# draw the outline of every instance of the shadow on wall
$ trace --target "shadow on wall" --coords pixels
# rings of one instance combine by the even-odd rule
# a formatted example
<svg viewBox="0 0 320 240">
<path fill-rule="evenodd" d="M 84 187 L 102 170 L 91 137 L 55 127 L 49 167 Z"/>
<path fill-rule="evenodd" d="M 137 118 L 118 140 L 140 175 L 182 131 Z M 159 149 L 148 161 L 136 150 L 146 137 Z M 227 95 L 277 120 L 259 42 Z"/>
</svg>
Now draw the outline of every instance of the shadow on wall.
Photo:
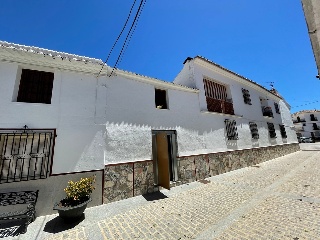
<svg viewBox="0 0 320 240">
<path fill-rule="evenodd" d="M 237 150 L 238 149 L 237 140 L 228 140 L 226 137 L 226 141 L 225 139 L 226 143 L 226 145 L 228 149 Z"/>
<path fill-rule="evenodd" d="M 253 137 L 251 140 L 252 144 L 253 149 L 254 148 L 259 147 L 259 143 L 258 139 L 253 139 Z"/>
<path fill-rule="evenodd" d="M 271 138 L 269 137 L 270 146 L 271 145 L 277 145 L 277 139 L 275 138 Z"/>
</svg>

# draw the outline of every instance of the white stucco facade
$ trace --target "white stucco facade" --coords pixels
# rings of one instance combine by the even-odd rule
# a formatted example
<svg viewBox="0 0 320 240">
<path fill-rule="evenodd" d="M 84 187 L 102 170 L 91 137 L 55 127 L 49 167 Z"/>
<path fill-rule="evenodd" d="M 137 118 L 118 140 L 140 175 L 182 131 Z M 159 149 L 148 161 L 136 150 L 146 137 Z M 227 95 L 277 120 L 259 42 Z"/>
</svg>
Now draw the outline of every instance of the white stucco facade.
<svg viewBox="0 0 320 240">
<path fill-rule="evenodd" d="M 97 80 L 96 76 L 102 66 L 98 63 L 86 63 L 82 61 L 64 60 L 60 58 L 16 50 L 1 48 L 0 73 L 1 89 L 0 100 L 1 112 L 0 121 L 1 127 L 6 129 L 19 128 L 26 125 L 30 128 L 55 128 L 57 133 L 51 174 L 74 172 L 103 169 L 104 165 L 114 163 L 139 161 L 152 159 L 152 130 L 176 130 L 177 134 L 178 156 L 184 156 L 285 144 L 297 142 L 288 108 L 281 99 L 260 86 L 249 81 L 200 58 L 196 58 L 186 62 L 182 70 L 175 80 L 174 84 L 118 70 L 112 77 L 107 77 L 107 66 Z M 16 102 L 17 89 L 19 85 L 20 75 L 23 68 L 52 72 L 54 73 L 54 81 L 51 104 L 28 103 Z M 228 87 L 228 94 L 233 100 L 235 116 L 207 111 L 203 82 L 204 77 L 223 83 Z M 231 119 L 236 120 L 239 140 L 226 140 L 224 119 Z M 167 90 L 168 109 L 159 109 L 155 107 L 155 88 Z M 264 98 L 273 109 L 274 118 L 264 117 L 261 111 L 260 98 Z M 257 123 L 260 137 L 256 140 L 252 140 L 248 124 L 253 121 Z M 250 91 L 252 106 L 244 103 L 241 91 L 242 86 Z M 267 122 L 273 122 L 278 137 L 273 139 L 268 138 Z M 287 139 L 281 138 L 278 124 L 284 124 L 286 128 Z M 275 113 L 273 102 L 279 103 L 281 114 Z"/>
<path fill-rule="evenodd" d="M 9 137 L 1 132 L 11 132 L 14 138 L 15 131 L 27 126 L 31 131 L 51 129 L 56 133 L 47 179 L 37 179 L 33 184 L 8 182 L 0 185 L 0 189 L 18 189 L 22 186 L 30 186 L 41 190 L 41 199 L 50 198 L 52 202 L 60 199 L 67 180 L 97 174 L 100 190 L 96 191 L 94 205 L 105 202 L 118 200 L 152 191 L 157 182 L 156 171 L 157 164 L 154 158 L 154 132 L 161 130 L 174 134 L 176 167 L 178 158 L 196 165 L 196 160 L 192 160 L 192 156 L 206 156 L 198 159 L 207 159 L 210 154 L 232 152 L 250 152 L 250 165 L 258 155 L 251 149 L 258 149 L 261 154 L 266 153 L 267 157 L 259 157 L 259 161 L 265 161 L 274 154 L 281 152 L 281 146 L 285 145 L 283 153 L 296 150 L 289 144 L 296 144 L 297 140 L 292 121 L 289 106 L 282 97 L 245 78 L 201 57 L 187 58 L 182 69 L 173 82 L 167 82 L 117 69 L 110 77 L 111 69 L 100 60 L 33 47 L 23 46 L 0 41 L 0 137 L 0 149 L 11 149 L 6 142 Z M 49 103 L 35 103 L 19 101 L 23 73 L 26 70 L 53 73 L 52 95 Z M 208 108 L 204 86 L 204 79 L 217 82 L 225 86 L 228 99 L 232 99 L 233 113 L 227 114 L 213 111 Z M 228 141 L 226 123 L 227 119 L 236 121 L 237 139 Z M 259 139 L 254 139 L 249 125 L 250 121 L 256 123 L 259 135 Z M 249 91 L 252 105 L 245 104 L 242 87 Z M 263 116 L 262 105 L 272 108 L 273 117 Z M 165 105 L 157 103 L 157 92 L 165 95 Z M 267 123 L 274 123 L 276 137 L 271 137 Z M 15 153 L 2 154 L 2 160 L 15 159 Z M 41 207 L 46 214 L 50 212 L 51 205 L 42 203 Z M 174 179 L 193 180 L 180 172 Z M 186 166 L 191 175 L 202 171 L 198 165 L 198 170 Z M 285 126 L 286 137 L 282 137 L 279 124 Z M 280 112 L 276 114 L 275 103 L 278 104 Z M 222 172 L 232 170 L 226 167 Z M 56 179 L 57 185 L 49 179 Z M 234 154 L 234 160 L 239 155 Z M 101 74 L 97 76 L 103 66 Z M 182 165 L 179 170 L 184 171 Z M 140 180 L 134 182 L 132 178 Z"/>
</svg>

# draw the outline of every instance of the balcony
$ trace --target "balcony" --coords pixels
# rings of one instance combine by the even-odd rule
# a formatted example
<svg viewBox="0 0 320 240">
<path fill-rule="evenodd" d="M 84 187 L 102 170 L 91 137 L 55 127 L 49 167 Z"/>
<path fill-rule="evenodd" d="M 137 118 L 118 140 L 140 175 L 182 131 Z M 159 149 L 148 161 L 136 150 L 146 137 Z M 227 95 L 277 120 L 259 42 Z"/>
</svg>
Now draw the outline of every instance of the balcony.
<svg viewBox="0 0 320 240">
<path fill-rule="evenodd" d="M 273 115 L 272 108 L 269 106 L 262 106 L 262 110 L 263 116 L 273 117 Z"/>
<path fill-rule="evenodd" d="M 233 106 L 232 99 L 221 100 L 208 97 L 206 97 L 207 107 L 208 111 L 211 112 L 215 112 L 227 114 L 234 115 L 234 110 Z"/>
</svg>

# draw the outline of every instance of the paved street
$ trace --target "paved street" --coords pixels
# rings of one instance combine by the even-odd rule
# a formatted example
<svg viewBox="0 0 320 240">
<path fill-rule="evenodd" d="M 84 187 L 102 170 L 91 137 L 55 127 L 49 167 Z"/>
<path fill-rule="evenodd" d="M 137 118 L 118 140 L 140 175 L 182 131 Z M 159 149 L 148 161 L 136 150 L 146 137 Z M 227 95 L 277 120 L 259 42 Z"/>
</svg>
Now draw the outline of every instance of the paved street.
<svg viewBox="0 0 320 240">
<path fill-rule="evenodd" d="M 26 234 L 20 235 L 19 239 L 132 239 L 287 239 L 320 239 L 320 153 L 317 149 L 320 145 L 317 143 L 313 145 L 302 145 L 303 151 L 298 152 L 253 166 L 209 178 L 205 181 L 193 183 L 173 188 L 171 191 L 163 190 L 155 196 L 163 199 L 152 201 L 148 201 L 141 196 L 105 205 L 87 209 L 85 215 L 85 219 L 76 224 L 65 224 L 55 215 L 39 217 L 30 225 Z"/>
</svg>

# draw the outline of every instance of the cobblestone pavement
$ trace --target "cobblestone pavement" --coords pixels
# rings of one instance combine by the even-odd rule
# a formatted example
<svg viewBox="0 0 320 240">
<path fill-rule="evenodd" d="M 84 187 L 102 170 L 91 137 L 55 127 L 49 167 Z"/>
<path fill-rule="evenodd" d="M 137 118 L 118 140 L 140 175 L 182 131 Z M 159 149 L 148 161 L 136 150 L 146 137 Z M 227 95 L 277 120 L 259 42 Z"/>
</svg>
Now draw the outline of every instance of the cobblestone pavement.
<svg viewBox="0 0 320 240">
<path fill-rule="evenodd" d="M 74 226 L 68 230 L 53 233 L 46 231 L 44 227 L 39 229 L 34 239 L 153 239 L 296 239 L 320 239 L 320 151 L 300 151 L 250 167 L 208 178 L 210 182 L 206 184 L 200 183 L 191 184 L 189 189 L 187 185 L 183 191 L 162 191 L 168 198 L 155 201 L 134 204 L 135 198 L 126 200 L 129 204 L 133 201 L 131 206 L 126 208 L 121 211 L 95 221 L 88 222 Z M 109 204 L 104 206 L 120 206 L 122 200 L 113 205 Z M 20 235 L 20 239 L 31 239 L 27 235 Z M 90 214 L 90 208 L 85 214 Z"/>
</svg>

